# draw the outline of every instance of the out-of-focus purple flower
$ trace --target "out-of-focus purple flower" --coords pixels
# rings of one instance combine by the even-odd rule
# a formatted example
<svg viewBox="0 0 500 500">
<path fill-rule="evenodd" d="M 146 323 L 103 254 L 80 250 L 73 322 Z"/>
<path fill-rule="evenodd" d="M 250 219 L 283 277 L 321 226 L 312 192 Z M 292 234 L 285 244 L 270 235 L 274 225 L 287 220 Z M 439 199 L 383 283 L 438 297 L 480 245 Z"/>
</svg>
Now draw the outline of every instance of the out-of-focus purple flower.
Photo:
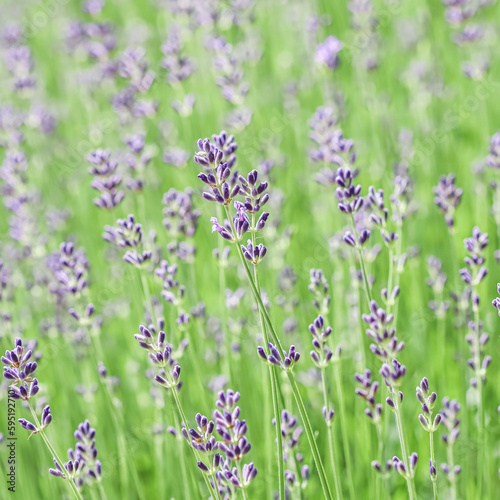
<svg viewBox="0 0 500 500">
<path fill-rule="evenodd" d="M 375 343 L 370 345 L 371 350 L 380 360 L 384 361 L 393 359 L 403 350 L 405 346 L 404 342 L 399 342 L 396 336 L 396 330 L 391 326 L 394 319 L 394 314 L 389 314 L 383 309 L 379 307 L 376 301 L 370 301 L 370 314 L 363 314 L 362 319 L 369 327 L 366 331 L 366 335 Z"/>
<path fill-rule="evenodd" d="M 488 273 L 488 269 L 483 265 L 485 262 L 484 251 L 489 242 L 487 233 L 481 233 L 479 227 L 475 226 L 472 231 L 472 237 L 464 239 L 464 246 L 469 255 L 464 258 L 464 261 L 468 267 L 459 270 L 462 280 L 467 284 L 475 286 L 481 282 Z M 475 301 L 475 296 L 471 298 Z"/>
<path fill-rule="evenodd" d="M 488 166 L 496 169 L 500 169 L 500 131 L 491 137 L 490 142 L 490 147 L 489 154 L 486 161 Z"/>
<path fill-rule="evenodd" d="M 500 297 L 496 297 L 492 302 L 493 308 L 494 306 L 497 310 L 500 317 Z M 500 296 L 500 283 L 498 283 L 497 286 L 497 292 Z"/>
<path fill-rule="evenodd" d="M 378 382 L 372 380 L 371 370 L 366 369 L 364 374 L 355 373 L 354 378 L 361 386 L 361 388 L 356 388 L 355 393 L 368 404 L 368 408 L 365 409 L 365 414 L 371 419 L 373 423 L 377 423 L 380 421 L 382 412 L 382 405 L 376 403 L 376 396 L 379 386 Z"/>
<path fill-rule="evenodd" d="M 333 36 L 328 36 L 323 43 L 319 44 L 317 47 L 315 55 L 315 60 L 320 63 L 326 65 L 329 69 L 333 70 L 337 68 L 340 62 L 338 54 L 343 49 L 343 44 L 340 40 Z"/>
<path fill-rule="evenodd" d="M 454 224 L 454 213 L 462 198 L 463 190 L 455 185 L 455 174 L 449 174 L 446 176 L 440 176 L 438 184 L 433 190 L 435 195 L 434 202 L 440 209 L 444 215 L 446 224 L 449 228 L 453 228 Z"/>
</svg>

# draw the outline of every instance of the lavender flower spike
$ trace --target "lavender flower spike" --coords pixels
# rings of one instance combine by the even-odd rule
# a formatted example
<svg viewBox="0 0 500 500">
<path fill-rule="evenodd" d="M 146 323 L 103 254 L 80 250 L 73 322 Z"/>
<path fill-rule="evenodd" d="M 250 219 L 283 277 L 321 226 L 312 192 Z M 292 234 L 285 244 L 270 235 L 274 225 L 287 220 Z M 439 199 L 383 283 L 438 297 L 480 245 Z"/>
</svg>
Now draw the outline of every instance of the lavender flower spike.
<svg viewBox="0 0 500 500">
<path fill-rule="evenodd" d="M 492 302 L 493 307 L 494 307 L 497 309 L 499 317 L 500 315 L 500 297 L 496 297 Z M 498 283 L 497 286 L 497 292 L 499 296 L 500 294 L 500 283 Z"/>
</svg>

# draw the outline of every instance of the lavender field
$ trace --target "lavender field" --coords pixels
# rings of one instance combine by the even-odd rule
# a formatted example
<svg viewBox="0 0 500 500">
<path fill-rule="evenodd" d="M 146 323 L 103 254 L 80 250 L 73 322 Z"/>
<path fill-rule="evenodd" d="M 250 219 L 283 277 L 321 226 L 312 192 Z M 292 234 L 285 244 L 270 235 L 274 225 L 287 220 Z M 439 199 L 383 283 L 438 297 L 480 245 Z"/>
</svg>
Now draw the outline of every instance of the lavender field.
<svg viewBox="0 0 500 500">
<path fill-rule="evenodd" d="M 0 335 L 3 371 L 0 395 L 0 498 L 120 500 L 387 499 L 500 499 L 500 6 L 493 0 L 354 0 L 332 1 L 268 0 L 3 0 L 0 5 Z"/>
</svg>

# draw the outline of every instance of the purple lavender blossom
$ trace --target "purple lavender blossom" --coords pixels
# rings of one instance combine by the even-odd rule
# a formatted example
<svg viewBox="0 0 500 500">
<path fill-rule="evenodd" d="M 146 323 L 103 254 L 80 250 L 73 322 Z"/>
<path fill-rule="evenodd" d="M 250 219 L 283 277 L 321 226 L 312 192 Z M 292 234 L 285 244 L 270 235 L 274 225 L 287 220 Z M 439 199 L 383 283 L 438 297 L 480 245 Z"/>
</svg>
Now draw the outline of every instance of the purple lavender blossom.
<svg viewBox="0 0 500 500">
<path fill-rule="evenodd" d="M 368 404 L 368 408 L 365 409 L 365 413 L 375 424 L 381 421 L 382 405 L 376 403 L 376 397 L 380 383 L 372 380 L 371 371 L 366 368 L 364 374 L 355 373 L 354 378 L 361 386 L 361 388 L 356 388 L 355 393 Z"/>
<path fill-rule="evenodd" d="M 434 202 L 440 209 L 444 215 L 447 226 L 451 229 L 454 225 L 454 213 L 462 198 L 463 190 L 455 186 L 455 175 L 451 173 L 446 176 L 440 176 L 438 184 L 433 190 L 435 195 Z"/>
<path fill-rule="evenodd" d="M 329 69 L 333 70 L 337 68 L 340 62 L 338 54 L 343 49 L 343 43 L 334 36 L 328 36 L 323 43 L 319 44 L 317 47 L 315 55 L 315 60 L 319 63 L 326 65 Z"/>
</svg>

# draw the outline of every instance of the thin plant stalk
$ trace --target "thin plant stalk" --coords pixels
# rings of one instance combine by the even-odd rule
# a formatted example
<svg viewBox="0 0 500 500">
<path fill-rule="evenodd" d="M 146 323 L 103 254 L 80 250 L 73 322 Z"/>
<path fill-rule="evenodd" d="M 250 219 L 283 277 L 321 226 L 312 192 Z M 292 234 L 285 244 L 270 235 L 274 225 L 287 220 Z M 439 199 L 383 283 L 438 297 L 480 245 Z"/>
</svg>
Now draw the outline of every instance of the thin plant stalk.
<svg viewBox="0 0 500 500">
<path fill-rule="evenodd" d="M 401 449 L 405 466 L 407 471 L 410 471 L 409 462 L 408 448 L 406 440 L 406 435 L 404 429 L 402 410 L 400 399 L 400 397 L 396 390 L 391 389 L 391 398 L 394 403 L 394 410 Z M 409 500 L 416 500 L 417 496 L 414 482 L 414 478 L 410 475 L 407 479 L 408 495 L 409 493 Z"/>
<path fill-rule="evenodd" d="M 360 262 L 362 273 L 365 291 L 368 302 L 372 302 L 372 297 L 371 288 L 369 283 L 367 271 L 364 258 L 362 253 L 362 249 L 357 245 L 356 245 Z M 352 226 L 356 241 L 360 241 L 359 240 L 353 213 L 351 215 Z"/>
<path fill-rule="evenodd" d="M 430 444 L 430 453 L 431 463 L 435 465 L 435 458 L 434 441 L 433 436 L 434 432 L 430 432 L 429 434 Z M 435 476 L 431 475 L 433 490 L 434 500 L 438 500 L 437 485 L 437 479 Z"/>
<path fill-rule="evenodd" d="M 270 378 L 273 406 L 274 420 L 275 418 L 276 439 L 278 455 L 278 478 L 279 496 L 280 500 L 285 500 L 285 487 L 284 464 L 281 424 L 281 409 L 278 392 L 279 392 L 279 382 L 277 374 L 274 367 L 269 366 L 268 369 Z M 267 344 L 269 341 L 269 335 L 263 314 L 259 308 L 259 314 L 260 322 Z M 258 294 L 261 296 L 261 290 L 259 273 L 258 269 L 258 265 L 254 265 L 254 278 Z M 252 232 L 252 243 L 255 248 L 255 232 Z M 252 214 L 252 227 L 255 227 L 255 214 Z"/>
<path fill-rule="evenodd" d="M 343 447 L 346 462 L 348 485 L 351 499 L 356 498 L 352 474 L 353 467 L 352 466 L 349 443 L 349 439 L 347 435 L 347 424 L 345 416 L 345 410 L 343 392 L 340 370 L 338 365 L 339 361 L 333 361 L 334 367 L 334 374 L 336 387 L 336 391 L 339 403 L 340 411 L 340 420 L 342 437 Z"/>
<path fill-rule="evenodd" d="M 302 419 L 315 464 L 317 468 L 324 495 L 327 500 L 331 500 L 332 496 L 325 472 L 323 464 L 310 422 L 294 376 L 291 371 L 285 371 L 290 383 L 291 389 Z M 243 265 L 252 290 L 253 295 L 267 325 L 273 341 L 282 349 L 281 342 L 278 336 L 260 295 L 257 288 L 247 262 L 244 257 L 240 246 L 236 245 L 240 259 Z M 230 222 L 233 234 L 237 234 L 235 232 L 233 221 L 229 213 L 227 206 L 225 206 L 226 215 Z"/>
<path fill-rule="evenodd" d="M 480 333 L 479 306 L 473 303 L 473 311 L 475 335 L 473 336 L 474 342 L 474 359 L 478 399 L 478 441 L 477 464 L 477 477 L 478 485 L 477 494 L 480 499 L 483 486 L 483 471 L 485 466 L 484 453 L 484 414 L 483 391 L 482 389 L 483 385 L 481 369 L 480 350 L 480 343 L 479 339 Z M 476 293 L 475 286 L 473 286 L 473 294 Z"/>
<path fill-rule="evenodd" d="M 55 458 L 59 465 L 62 471 L 65 471 L 64 462 L 60 459 L 58 455 L 47 436 L 44 429 L 42 429 L 36 413 L 32 406 L 31 401 L 28 401 L 28 405 L 36 425 L 39 430 L 38 432 L 42 438 L 53 458 Z M 84 500 L 73 480 L 65 474 L 65 479 L 69 484 L 75 496 L 79 500 Z"/>
<path fill-rule="evenodd" d="M 327 423 L 328 439 L 329 445 L 330 459 L 332 468 L 335 490 L 337 499 L 343 499 L 343 494 L 340 487 L 340 481 L 339 481 L 335 457 L 334 454 L 334 439 L 331 426 L 331 421 Z M 325 409 L 328 413 L 329 407 L 327 394 L 326 383 L 325 368 L 323 366 L 321 370 L 322 388 L 323 397 Z"/>
</svg>

